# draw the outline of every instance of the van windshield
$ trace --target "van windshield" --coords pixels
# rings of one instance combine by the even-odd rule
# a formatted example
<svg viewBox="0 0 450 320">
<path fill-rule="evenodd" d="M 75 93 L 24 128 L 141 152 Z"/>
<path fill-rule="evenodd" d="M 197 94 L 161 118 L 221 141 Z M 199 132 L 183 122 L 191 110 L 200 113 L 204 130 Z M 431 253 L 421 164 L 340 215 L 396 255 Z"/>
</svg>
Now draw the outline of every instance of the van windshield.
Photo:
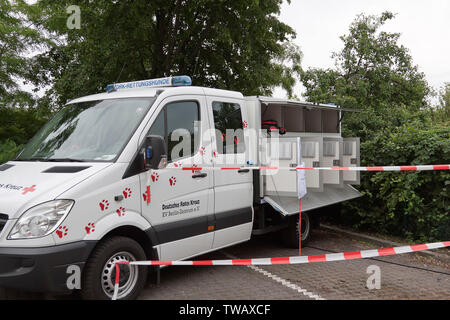
<svg viewBox="0 0 450 320">
<path fill-rule="evenodd" d="M 154 98 L 125 98 L 77 103 L 68 105 L 59 112 L 39 131 L 25 147 L 21 154 L 17 157 L 16 161 L 102 161 L 111 162 L 117 158 L 136 129 L 154 102 Z"/>
</svg>

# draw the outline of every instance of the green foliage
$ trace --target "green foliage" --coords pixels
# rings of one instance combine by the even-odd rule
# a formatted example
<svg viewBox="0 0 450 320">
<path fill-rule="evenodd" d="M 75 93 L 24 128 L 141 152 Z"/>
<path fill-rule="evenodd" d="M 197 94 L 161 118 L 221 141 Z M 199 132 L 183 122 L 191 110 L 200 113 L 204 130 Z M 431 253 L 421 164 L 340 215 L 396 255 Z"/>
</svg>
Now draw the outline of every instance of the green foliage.
<svg viewBox="0 0 450 320">
<path fill-rule="evenodd" d="M 351 25 L 349 34 L 340 38 L 345 43 L 342 51 L 334 54 L 336 69 L 312 69 L 302 72 L 301 77 L 309 101 L 337 104 L 362 110 L 364 112 L 345 114 L 342 128 L 344 136 L 356 136 L 361 138 L 361 161 L 363 166 L 385 165 L 432 164 L 450 164 L 450 137 L 448 119 L 445 115 L 445 107 L 435 109 L 429 107 L 426 99 L 430 91 L 423 75 L 413 63 L 407 49 L 398 44 L 399 34 L 380 31 L 380 27 L 395 16 L 386 12 L 379 16 L 371 16 L 359 15 Z M 439 240 L 448 239 L 450 235 L 450 211 L 449 196 L 450 174 L 446 170 L 437 172 L 375 173 L 361 173 L 361 184 L 359 188 L 364 197 L 344 203 L 340 221 L 358 228 L 397 235 L 414 240 Z M 442 93 L 441 104 L 445 106 L 446 95 Z"/>
<path fill-rule="evenodd" d="M 7 0 L 0 0 L 0 107 L 9 106 L 28 106 L 34 104 L 34 97 L 30 94 L 20 89 L 19 81 L 28 81 L 30 60 L 28 56 L 31 52 L 46 43 L 37 29 L 30 27 L 30 23 L 27 16 L 32 13 L 29 6 L 22 0 L 11 1 Z"/>
<path fill-rule="evenodd" d="M 440 122 L 447 123 L 447 126 L 450 126 L 450 82 L 448 82 L 444 84 L 439 93 L 439 104 L 434 111 L 432 115 L 433 119 L 437 122 Z"/>
<path fill-rule="evenodd" d="M 249 95 L 260 94 L 270 94 L 273 87 L 281 84 L 291 95 L 295 80 L 295 75 L 300 71 L 301 51 L 289 41 L 296 35 L 290 27 L 277 20 L 282 0 L 245 0 L 155 1 L 139 0 L 133 1 L 43 0 L 34 5 L 41 14 L 33 17 L 35 24 L 55 35 L 55 44 L 49 50 L 35 58 L 33 69 L 38 75 L 35 81 L 50 83 L 52 87 L 48 94 L 60 104 L 75 97 L 103 91 L 107 83 L 120 82 L 182 74 L 190 75 L 195 85 L 236 90 Z M 70 5 L 78 5 L 81 10 L 81 28 L 69 30 L 66 25 L 67 15 L 66 8 Z"/>
<path fill-rule="evenodd" d="M 349 202 L 345 207 L 341 216 L 342 221 L 364 229 L 369 229 L 379 232 L 393 234 L 414 240 L 429 241 L 436 241 L 450 238 L 450 175 L 448 171 L 423 172 L 404 172 L 400 174 L 395 172 L 383 172 L 365 175 L 362 180 L 361 189 L 364 197 L 358 201 Z M 365 142 L 361 145 L 361 152 L 364 156 L 364 165 L 372 165 L 445 164 L 450 163 L 450 129 L 446 127 L 424 128 L 419 121 L 412 121 L 390 131 L 385 130 L 369 141 Z"/>
<path fill-rule="evenodd" d="M 2 164 L 8 161 L 13 159 L 22 149 L 24 145 L 18 145 L 13 141 L 9 139 L 8 140 L 1 142 L 0 143 L 0 164 Z"/>
<path fill-rule="evenodd" d="M 49 117 L 48 103 L 43 99 L 39 101 L 31 94 L 21 89 L 21 82 L 30 82 L 36 79 L 32 72 L 30 72 L 31 60 L 30 55 L 32 51 L 49 45 L 48 41 L 43 37 L 39 30 L 32 26 L 29 18 L 35 13 L 32 7 L 22 0 L 11 1 L 7 0 L 0 0 L 0 163 L 6 162 L 14 157 Z"/>
<path fill-rule="evenodd" d="M 51 115 L 50 110 L 41 106 L 37 106 L 39 107 L 26 109 L 24 108 L 14 108 L 6 107 L 0 108 L 0 164 L 13 159 L 28 141 L 45 123 Z"/>
<path fill-rule="evenodd" d="M 0 141 L 10 140 L 15 142 L 18 145 L 26 143 L 45 123 L 48 119 L 50 115 L 50 111 L 45 111 L 40 108 L 29 109 L 17 108 L 0 108 Z"/>
<path fill-rule="evenodd" d="M 301 73 L 302 82 L 306 89 L 306 95 L 311 101 L 322 102 L 331 102 L 348 107 L 355 107 L 360 109 L 375 108 L 375 109 L 405 105 L 412 110 L 418 110 L 426 103 L 425 98 L 430 91 L 424 78 L 424 74 L 419 72 L 417 66 L 413 65 L 411 57 L 406 48 L 398 44 L 400 34 L 383 32 L 378 29 L 395 16 L 387 11 L 380 16 L 371 16 L 359 15 L 351 25 L 349 34 L 340 38 L 345 43 L 342 51 L 333 54 L 336 66 L 335 70 L 310 69 Z"/>
</svg>

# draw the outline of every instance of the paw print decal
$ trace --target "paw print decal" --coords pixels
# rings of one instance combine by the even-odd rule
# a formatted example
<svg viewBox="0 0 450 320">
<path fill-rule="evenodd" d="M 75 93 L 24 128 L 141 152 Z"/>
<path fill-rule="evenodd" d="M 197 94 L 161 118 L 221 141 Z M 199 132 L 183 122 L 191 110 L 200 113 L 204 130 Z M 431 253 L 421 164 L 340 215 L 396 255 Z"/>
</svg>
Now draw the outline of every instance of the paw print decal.
<svg viewBox="0 0 450 320">
<path fill-rule="evenodd" d="M 248 122 L 244 120 L 242 123 L 243 128 L 247 128 L 248 126 Z"/>
<path fill-rule="evenodd" d="M 152 172 L 151 178 L 153 182 L 157 182 L 159 178 L 159 174 L 155 172 L 153 174 Z"/>
<path fill-rule="evenodd" d="M 95 231 L 95 227 L 94 223 L 89 223 L 85 228 L 87 234 L 89 234 Z"/>
<path fill-rule="evenodd" d="M 118 215 L 120 217 L 125 215 L 125 208 L 121 207 L 117 210 L 116 211 L 116 212 Z"/>
<path fill-rule="evenodd" d="M 63 237 L 67 236 L 68 232 L 68 228 L 65 226 L 59 226 L 59 228 L 57 229 L 55 233 L 57 234 L 59 238 L 63 238 Z"/>
<path fill-rule="evenodd" d="M 102 200 L 99 204 L 101 211 L 107 210 L 109 207 L 109 202 L 106 200 Z"/>
<path fill-rule="evenodd" d="M 176 178 L 172 176 L 169 180 L 170 187 L 171 186 L 175 186 L 176 182 Z"/>
<path fill-rule="evenodd" d="M 179 161 L 175 162 L 172 164 L 176 167 L 181 167 L 181 162 Z"/>
<path fill-rule="evenodd" d="M 192 169 L 192 173 L 194 173 L 192 174 L 197 173 L 195 172 L 200 170 Z M 192 168 L 196 168 L 199 166 L 195 164 L 194 165 L 193 163 Z"/>
<path fill-rule="evenodd" d="M 206 148 L 205 147 L 201 147 L 199 150 L 199 152 L 202 156 L 205 155 L 206 151 Z"/>
<path fill-rule="evenodd" d="M 126 199 L 130 197 L 131 197 L 132 192 L 130 188 L 125 188 L 125 190 L 123 192 L 124 198 Z"/>
</svg>

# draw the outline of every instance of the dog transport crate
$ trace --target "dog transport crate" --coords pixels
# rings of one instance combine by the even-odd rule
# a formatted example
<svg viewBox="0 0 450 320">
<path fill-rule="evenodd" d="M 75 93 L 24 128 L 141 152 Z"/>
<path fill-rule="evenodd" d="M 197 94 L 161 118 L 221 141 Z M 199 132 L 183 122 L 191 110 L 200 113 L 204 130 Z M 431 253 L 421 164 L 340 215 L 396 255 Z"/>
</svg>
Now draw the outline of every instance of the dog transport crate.
<svg viewBox="0 0 450 320">
<path fill-rule="evenodd" d="M 343 167 L 359 166 L 360 162 L 359 143 L 359 138 L 342 138 L 341 133 L 341 122 L 343 112 L 358 112 L 356 110 L 330 105 L 279 99 L 267 97 L 246 97 L 246 103 L 250 128 L 254 128 L 256 133 L 249 137 L 250 143 L 249 158 L 255 160 L 255 164 L 262 166 L 276 166 L 293 169 L 278 170 L 274 173 L 269 170 L 260 171 L 259 194 L 262 203 L 266 202 L 283 215 L 292 215 L 299 212 L 297 172 L 295 168 L 303 162 L 306 167 Z M 358 171 L 324 170 L 305 170 L 307 193 L 302 199 L 302 212 L 315 209 L 359 197 L 361 193 L 352 186 L 360 183 L 360 176 Z M 277 126 L 286 130 L 285 134 L 281 135 L 275 130 L 261 130 L 261 125 L 263 121 L 277 124 Z M 301 142 L 301 159 L 298 159 L 297 144 L 297 137 Z"/>
</svg>

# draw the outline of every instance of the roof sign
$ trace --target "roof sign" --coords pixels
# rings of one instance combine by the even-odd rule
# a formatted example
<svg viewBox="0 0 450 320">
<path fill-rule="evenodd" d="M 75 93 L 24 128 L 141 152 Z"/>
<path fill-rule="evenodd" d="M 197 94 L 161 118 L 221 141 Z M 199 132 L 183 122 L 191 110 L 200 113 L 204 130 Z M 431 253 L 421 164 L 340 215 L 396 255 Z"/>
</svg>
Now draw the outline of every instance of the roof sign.
<svg viewBox="0 0 450 320">
<path fill-rule="evenodd" d="M 162 78 L 145 80 L 138 81 L 112 84 L 107 85 L 106 90 L 108 93 L 114 91 L 126 89 L 147 88 L 163 87 L 184 86 L 188 86 L 192 84 L 192 79 L 188 76 L 175 76 L 171 77 Z"/>
</svg>

